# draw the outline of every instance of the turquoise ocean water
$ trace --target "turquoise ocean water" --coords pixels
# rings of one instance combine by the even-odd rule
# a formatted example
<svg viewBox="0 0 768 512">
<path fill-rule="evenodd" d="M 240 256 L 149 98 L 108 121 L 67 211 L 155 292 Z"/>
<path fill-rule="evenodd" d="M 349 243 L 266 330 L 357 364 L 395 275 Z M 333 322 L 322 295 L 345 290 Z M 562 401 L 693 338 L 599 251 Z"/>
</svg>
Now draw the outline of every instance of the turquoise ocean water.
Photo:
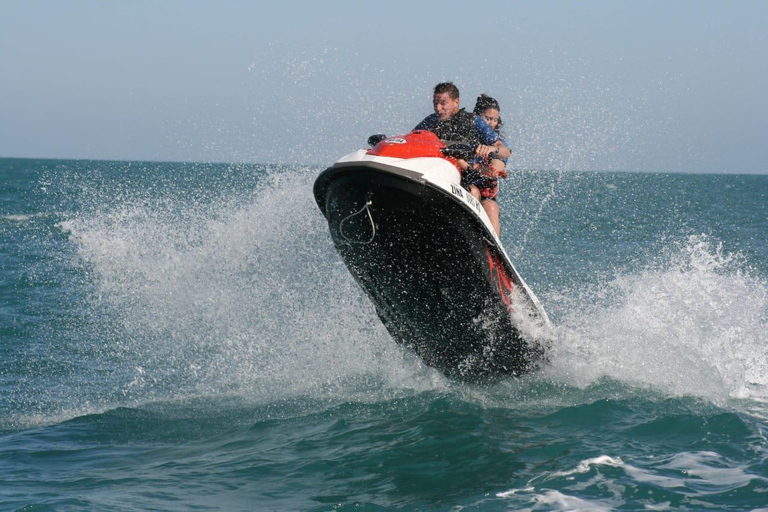
<svg viewBox="0 0 768 512">
<path fill-rule="evenodd" d="M 310 190 L 319 167 L 0 159 L 0 510 L 768 510 L 768 176 L 630 173 L 516 172 L 501 188 L 502 240 L 521 274 L 539 297 L 554 323 L 551 363 L 535 374 L 481 386 L 449 381 L 392 341 L 336 254 Z"/>
</svg>

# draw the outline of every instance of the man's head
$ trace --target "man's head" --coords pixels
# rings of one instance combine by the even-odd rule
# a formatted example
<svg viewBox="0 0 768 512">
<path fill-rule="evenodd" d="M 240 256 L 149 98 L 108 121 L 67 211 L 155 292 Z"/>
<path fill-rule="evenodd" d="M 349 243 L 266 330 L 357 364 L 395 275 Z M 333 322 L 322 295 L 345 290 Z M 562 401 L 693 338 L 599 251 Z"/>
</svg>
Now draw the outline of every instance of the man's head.
<svg viewBox="0 0 768 512">
<path fill-rule="evenodd" d="M 434 110 L 441 121 L 446 121 L 458 113 L 460 108 L 459 91 L 457 87 L 451 82 L 445 82 L 437 85 L 434 89 L 433 102 Z"/>
</svg>

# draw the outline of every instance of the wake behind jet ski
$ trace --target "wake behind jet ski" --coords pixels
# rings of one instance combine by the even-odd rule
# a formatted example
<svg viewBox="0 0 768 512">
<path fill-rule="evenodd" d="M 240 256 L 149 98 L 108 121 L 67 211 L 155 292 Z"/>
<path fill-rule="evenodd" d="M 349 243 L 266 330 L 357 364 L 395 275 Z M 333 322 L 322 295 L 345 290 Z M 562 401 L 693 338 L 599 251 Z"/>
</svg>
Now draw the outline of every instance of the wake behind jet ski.
<svg viewBox="0 0 768 512">
<path fill-rule="evenodd" d="M 550 323 L 539 301 L 514 268 L 480 203 L 461 187 L 457 159 L 470 148 L 458 146 L 447 147 L 431 132 L 418 130 L 406 135 L 372 140 L 374 148 L 349 153 L 319 175 L 314 186 L 315 199 L 328 222 L 332 238 L 338 252 L 351 273 L 372 301 L 381 320 L 396 341 L 414 350 L 425 363 L 461 380 L 501 374 L 519 375 L 534 369 L 542 360 L 544 348 L 531 332 Z"/>
</svg>

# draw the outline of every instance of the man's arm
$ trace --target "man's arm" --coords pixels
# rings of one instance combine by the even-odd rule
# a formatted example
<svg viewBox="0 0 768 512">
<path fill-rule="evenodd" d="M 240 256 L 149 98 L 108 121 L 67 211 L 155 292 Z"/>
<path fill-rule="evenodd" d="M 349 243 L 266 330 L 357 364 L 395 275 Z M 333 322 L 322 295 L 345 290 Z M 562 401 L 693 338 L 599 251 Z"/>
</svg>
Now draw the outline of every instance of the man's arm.
<svg viewBox="0 0 768 512">
<path fill-rule="evenodd" d="M 489 159 L 494 158 L 502 160 L 505 160 L 511 156 L 511 151 L 500 141 L 498 141 L 491 145 L 479 145 L 476 151 L 476 155 L 482 158 Z"/>
</svg>

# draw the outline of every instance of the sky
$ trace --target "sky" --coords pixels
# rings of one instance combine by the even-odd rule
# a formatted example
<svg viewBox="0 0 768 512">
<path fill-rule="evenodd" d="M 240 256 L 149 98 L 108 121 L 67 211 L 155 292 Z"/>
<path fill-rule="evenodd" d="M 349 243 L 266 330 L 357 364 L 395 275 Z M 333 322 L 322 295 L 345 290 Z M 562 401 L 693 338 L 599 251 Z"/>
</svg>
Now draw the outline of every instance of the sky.
<svg viewBox="0 0 768 512">
<path fill-rule="evenodd" d="M 471 110 L 480 92 L 499 99 L 506 135 L 514 154 L 512 168 L 535 169 L 670 172 L 768 173 L 768 1 L 505 1 L 487 0 L 480 5 L 454 1 L 384 1 L 271 2 L 168 0 L 119 2 L 87 0 L 1 0 L 0 5 L 0 157 L 237 162 L 326 165 L 364 144 L 370 133 L 404 134 L 431 112 L 432 86 L 450 80 L 460 88 L 462 105 Z"/>
</svg>

